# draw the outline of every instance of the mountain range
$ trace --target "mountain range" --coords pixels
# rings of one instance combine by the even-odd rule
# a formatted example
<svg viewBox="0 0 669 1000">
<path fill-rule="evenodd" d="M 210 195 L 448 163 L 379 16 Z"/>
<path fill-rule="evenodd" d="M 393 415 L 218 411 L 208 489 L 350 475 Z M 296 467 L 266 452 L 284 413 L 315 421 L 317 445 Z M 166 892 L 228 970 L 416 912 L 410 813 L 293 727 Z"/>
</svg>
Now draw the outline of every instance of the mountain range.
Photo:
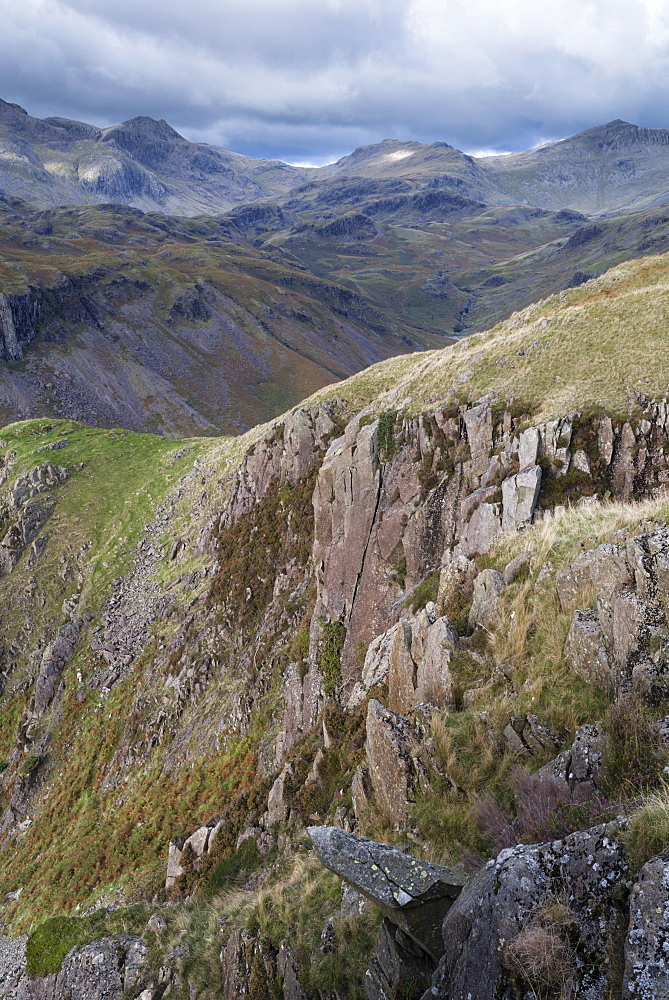
<svg viewBox="0 0 669 1000">
<path fill-rule="evenodd" d="M 358 149 L 333 164 L 314 169 L 255 159 L 183 138 L 165 122 L 141 116 L 108 129 L 60 118 L 36 119 L 16 105 L 0 101 L 0 419 L 54 415 L 169 434 L 237 432 L 269 418 L 317 388 L 398 353 L 439 347 L 464 334 L 486 329 L 537 299 L 580 283 L 625 260 L 669 249 L 669 218 L 661 206 L 669 200 L 669 132 L 615 121 L 527 152 L 474 158 L 441 141 L 429 144 L 388 140 Z"/>
<path fill-rule="evenodd" d="M 352 193 L 341 190 L 351 178 L 365 178 L 369 183 L 357 192 L 371 200 L 420 191 L 450 191 L 494 205 L 524 204 L 549 209 L 570 208 L 589 214 L 622 212 L 664 204 L 669 197 L 668 130 L 639 127 L 617 120 L 525 152 L 483 157 L 468 156 L 444 142 L 428 144 L 390 140 L 361 148 L 322 168 L 298 167 L 278 161 L 258 160 L 208 144 L 189 142 L 164 121 L 142 116 L 105 128 L 57 117 L 35 119 L 20 106 L 0 100 L 0 190 L 43 208 L 66 204 L 120 203 L 176 215 L 217 214 L 240 204 L 278 198 L 301 186 L 317 186 L 321 204 L 338 204 Z"/>
</svg>

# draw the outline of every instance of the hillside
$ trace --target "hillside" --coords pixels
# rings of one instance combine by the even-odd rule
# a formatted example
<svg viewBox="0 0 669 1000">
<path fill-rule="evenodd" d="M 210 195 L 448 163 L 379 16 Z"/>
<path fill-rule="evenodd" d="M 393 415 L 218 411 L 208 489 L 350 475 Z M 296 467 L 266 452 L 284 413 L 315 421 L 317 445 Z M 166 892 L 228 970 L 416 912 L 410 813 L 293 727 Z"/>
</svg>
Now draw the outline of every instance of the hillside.
<svg viewBox="0 0 669 1000">
<path fill-rule="evenodd" d="M 108 997 L 271 998 L 417 998 L 424 994 L 446 1000 L 557 996 L 620 997 L 665 974 L 651 962 L 666 896 L 669 805 L 661 776 L 667 763 L 669 502 L 666 324 L 669 254 L 622 264 L 599 278 L 531 305 L 491 330 L 440 350 L 392 358 L 317 392 L 283 415 L 238 437 L 177 440 L 55 419 L 23 421 L 3 427 L 0 484 L 3 647 L 0 894 L 3 898 L 0 979 L 11 1000 Z"/>
<path fill-rule="evenodd" d="M 208 217 L 185 220 L 118 206 L 59 209 L 37 212 L 19 200 L 0 200 L 0 420 L 6 423 L 23 416 L 64 416 L 95 424 L 174 434 L 237 432 L 270 418 L 318 388 L 398 352 L 440 345 L 444 340 L 398 322 L 357 293 L 305 271 L 299 261 L 284 252 L 253 247 L 236 226 Z"/>
</svg>

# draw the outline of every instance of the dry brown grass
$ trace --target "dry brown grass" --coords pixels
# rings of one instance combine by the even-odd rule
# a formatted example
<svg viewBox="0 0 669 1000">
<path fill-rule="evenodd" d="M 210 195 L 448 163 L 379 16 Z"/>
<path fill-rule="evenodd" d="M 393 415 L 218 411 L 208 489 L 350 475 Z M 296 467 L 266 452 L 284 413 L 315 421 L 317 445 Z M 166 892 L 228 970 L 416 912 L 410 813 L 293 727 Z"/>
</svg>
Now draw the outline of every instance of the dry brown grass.
<svg viewBox="0 0 669 1000">
<path fill-rule="evenodd" d="M 537 1000 L 568 1000 L 572 997 L 576 970 L 576 962 L 574 952 L 568 943 L 554 929 L 536 922 L 523 929 L 513 941 L 505 947 L 504 960 L 509 971 L 531 989 Z"/>
</svg>

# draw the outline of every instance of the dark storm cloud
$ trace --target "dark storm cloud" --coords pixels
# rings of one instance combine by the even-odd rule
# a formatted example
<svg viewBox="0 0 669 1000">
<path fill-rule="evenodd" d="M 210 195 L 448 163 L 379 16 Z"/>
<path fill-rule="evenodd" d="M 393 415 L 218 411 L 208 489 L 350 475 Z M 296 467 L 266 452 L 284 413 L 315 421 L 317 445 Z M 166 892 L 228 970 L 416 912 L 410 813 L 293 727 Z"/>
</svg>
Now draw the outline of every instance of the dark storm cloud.
<svg viewBox="0 0 669 1000">
<path fill-rule="evenodd" d="M 617 117 L 652 126 L 667 126 L 669 21 L 666 0 L 542 0 L 374 0 L 160 0 L 23 0 L 0 0 L 0 97 L 16 101 L 38 116 L 57 114 L 107 125 L 142 113 L 167 120 L 188 137 L 259 155 L 319 162 L 385 137 L 446 140 L 464 149 L 519 149 Z"/>
</svg>

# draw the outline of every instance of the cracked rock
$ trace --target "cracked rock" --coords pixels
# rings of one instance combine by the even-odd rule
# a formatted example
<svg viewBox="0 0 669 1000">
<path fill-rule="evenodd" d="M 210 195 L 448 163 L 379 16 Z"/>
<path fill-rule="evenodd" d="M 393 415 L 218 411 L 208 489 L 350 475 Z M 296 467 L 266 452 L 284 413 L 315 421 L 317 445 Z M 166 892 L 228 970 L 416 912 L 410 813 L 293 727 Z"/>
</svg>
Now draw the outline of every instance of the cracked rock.
<svg viewBox="0 0 669 1000">
<path fill-rule="evenodd" d="M 390 922 L 403 930 L 422 950 L 436 959 L 442 953 L 441 924 L 444 916 L 460 893 L 467 880 L 463 874 L 455 869 L 418 860 L 391 847 L 346 833 L 337 827 L 308 827 L 308 831 L 320 862 L 341 877 L 381 909 Z"/>
</svg>

